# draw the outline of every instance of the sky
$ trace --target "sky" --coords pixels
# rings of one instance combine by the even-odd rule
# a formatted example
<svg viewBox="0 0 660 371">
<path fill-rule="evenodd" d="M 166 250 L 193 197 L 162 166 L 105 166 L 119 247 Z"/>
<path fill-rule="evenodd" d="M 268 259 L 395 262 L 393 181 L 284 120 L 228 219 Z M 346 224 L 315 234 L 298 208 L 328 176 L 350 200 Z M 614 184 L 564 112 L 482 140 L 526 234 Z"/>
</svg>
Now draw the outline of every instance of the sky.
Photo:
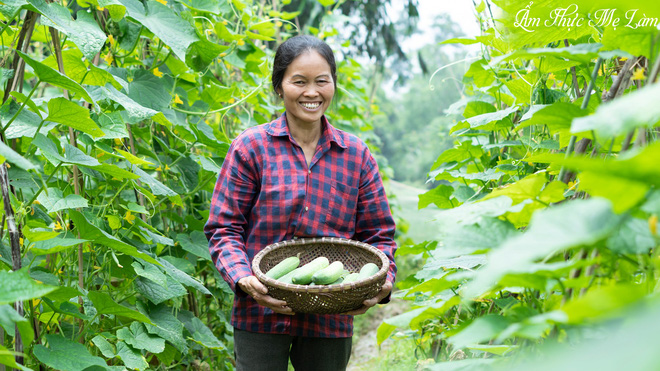
<svg viewBox="0 0 660 371">
<path fill-rule="evenodd" d="M 474 7 L 471 0 L 418 0 L 418 9 L 420 16 L 418 23 L 418 29 L 422 31 L 420 34 L 415 35 L 405 42 L 404 51 L 408 52 L 417 50 L 428 43 L 433 40 L 432 27 L 434 19 L 439 14 L 449 14 L 453 21 L 460 25 L 464 32 L 464 36 L 473 38 L 479 34 L 479 27 L 474 14 Z M 390 16 L 393 20 L 397 19 L 397 14 L 403 14 L 404 5 L 406 0 L 392 0 L 392 9 L 388 11 Z"/>
</svg>

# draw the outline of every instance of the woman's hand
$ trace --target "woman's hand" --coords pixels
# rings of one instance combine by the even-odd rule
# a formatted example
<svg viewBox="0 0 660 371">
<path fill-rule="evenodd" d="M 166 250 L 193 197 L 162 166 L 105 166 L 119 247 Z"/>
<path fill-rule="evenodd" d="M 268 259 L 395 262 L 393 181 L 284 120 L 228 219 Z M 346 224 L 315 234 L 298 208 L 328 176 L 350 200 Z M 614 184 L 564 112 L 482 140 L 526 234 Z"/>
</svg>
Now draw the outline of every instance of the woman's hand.
<svg viewBox="0 0 660 371">
<path fill-rule="evenodd" d="M 369 309 L 377 304 L 385 298 L 391 293 L 392 289 L 392 282 L 387 281 L 382 287 L 379 293 L 373 298 L 364 301 L 363 306 L 357 309 L 347 312 L 341 314 L 347 315 L 358 315 L 363 314 Z"/>
<path fill-rule="evenodd" d="M 267 287 L 258 280 L 256 276 L 249 276 L 240 279 L 238 282 L 238 286 L 245 292 L 256 300 L 258 304 L 267 307 L 280 314 L 291 315 L 295 314 L 285 301 L 279 300 L 267 295 L 268 291 Z"/>
</svg>

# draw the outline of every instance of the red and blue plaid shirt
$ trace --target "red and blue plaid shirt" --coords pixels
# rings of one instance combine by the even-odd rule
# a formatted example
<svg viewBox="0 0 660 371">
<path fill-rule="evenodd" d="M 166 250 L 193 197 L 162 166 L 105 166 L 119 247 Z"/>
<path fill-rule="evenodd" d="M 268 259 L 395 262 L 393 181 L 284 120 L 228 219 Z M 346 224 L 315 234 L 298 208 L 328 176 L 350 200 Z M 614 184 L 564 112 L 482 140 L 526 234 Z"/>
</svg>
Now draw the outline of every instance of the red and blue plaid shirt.
<svg viewBox="0 0 660 371">
<path fill-rule="evenodd" d="M 255 255 L 269 244 L 300 237 L 317 237 L 326 236 L 346 238 L 365 242 L 382 250 L 391 261 L 387 279 L 393 283 L 396 271 L 393 256 L 397 246 L 393 239 L 395 227 L 376 162 L 363 142 L 355 136 L 334 128 L 322 116 L 322 134 L 308 168 L 303 151 L 290 134 L 286 121 L 286 115 L 271 122 L 247 129 L 234 140 L 225 159 L 215 187 L 208 220 L 204 229 L 209 242 L 209 249 L 214 264 L 235 293 L 231 322 L 236 328 L 253 332 L 289 334 L 295 336 L 322 337 L 351 337 L 353 330 L 353 316 L 297 314 L 293 316 L 282 315 L 260 305 L 236 285 L 240 279 L 252 275 L 251 263 Z"/>
</svg>

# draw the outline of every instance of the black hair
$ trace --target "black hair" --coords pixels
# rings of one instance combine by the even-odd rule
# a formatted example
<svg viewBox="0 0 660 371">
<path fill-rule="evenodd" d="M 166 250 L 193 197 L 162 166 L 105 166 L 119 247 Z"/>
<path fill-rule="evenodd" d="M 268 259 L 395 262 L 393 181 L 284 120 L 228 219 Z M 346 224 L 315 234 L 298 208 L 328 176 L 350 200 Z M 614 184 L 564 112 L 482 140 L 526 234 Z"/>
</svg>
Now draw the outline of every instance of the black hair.
<svg viewBox="0 0 660 371">
<path fill-rule="evenodd" d="M 336 64 L 333 52 L 329 45 L 322 40 L 312 36 L 304 35 L 299 35 L 288 39 L 277 48 L 273 64 L 272 79 L 272 85 L 276 94 L 280 94 L 277 90 L 281 88 L 284 75 L 288 66 L 292 63 L 295 58 L 304 53 L 313 50 L 317 52 L 326 60 L 330 67 L 333 83 L 336 91 Z"/>
</svg>

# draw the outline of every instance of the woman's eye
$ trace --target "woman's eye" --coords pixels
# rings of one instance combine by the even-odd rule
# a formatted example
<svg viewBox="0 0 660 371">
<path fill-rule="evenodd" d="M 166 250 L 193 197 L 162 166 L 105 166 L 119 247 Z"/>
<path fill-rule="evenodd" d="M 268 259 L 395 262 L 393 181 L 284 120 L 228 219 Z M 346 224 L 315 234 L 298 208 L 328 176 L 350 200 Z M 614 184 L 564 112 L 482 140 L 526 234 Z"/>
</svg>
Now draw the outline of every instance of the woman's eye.
<svg viewBox="0 0 660 371">
<path fill-rule="evenodd" d="M 299 85 L 304 85 L 304 82 L 302 81 L 295 81 L 294 84 Z"/>
</svg>

